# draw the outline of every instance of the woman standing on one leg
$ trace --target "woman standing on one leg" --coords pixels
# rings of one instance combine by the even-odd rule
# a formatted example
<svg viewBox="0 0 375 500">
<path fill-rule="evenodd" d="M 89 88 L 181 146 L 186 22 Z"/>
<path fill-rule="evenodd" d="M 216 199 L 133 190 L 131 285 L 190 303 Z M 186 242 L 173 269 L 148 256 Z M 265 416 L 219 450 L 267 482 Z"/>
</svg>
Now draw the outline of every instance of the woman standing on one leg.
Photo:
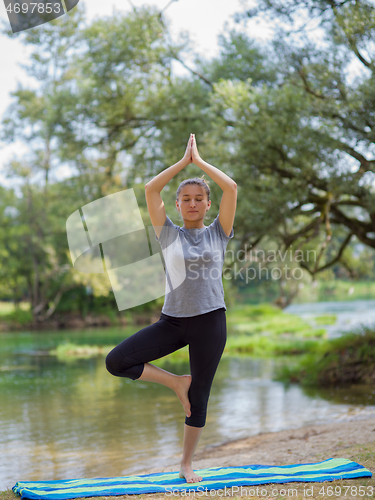
<svg viewBox="0 0 375 500">
<path fill-rule="evenodd" d="M 165 301 L 159 321 L 142 329 L 122 342 L 107 355 L 106 362 L 108 371 L 114 375 L 159 383 L 171 388 L 179 398 L 186 414 L 180 476 L 190 483 L 202 480 L 192 469 L 192 459 L 206 420 L 207 405 L 212 382 L 226 342 L 226 323 L 224 295 L 221 275 L 227 243 L 233 236 L 233 223 L 235 215 L 237 198 L 237 185 L 230 177 L 200 158 L 195 140 L 195 136 L 191 133 L 184 157 L 179 162 L 160 173 L 145 186 L 146 199 L 150 218 L 165 258 L 167 279 L 172 285 L 166 287 Z M 212 178 L 223 191 L 219 213 L 212 224 L 207 227 L 202 222 L 211 205 L 209 187 L 201 178 L 187 179 L 180 184 L 176 197 L 176 208 L 181 214 L 184 223 L 183 227 L 176 226 L 166 214 L 160 192 L 173 177 L 190 163 L 194 163 Z M 160 358 L 185 346 L 189 344 L 189 354 L 191 375 L 178 376 L 152 365 L 150 361 Z M 184 278 L 182 282 L 177 280 L 182 270 Z"/>
</svg>

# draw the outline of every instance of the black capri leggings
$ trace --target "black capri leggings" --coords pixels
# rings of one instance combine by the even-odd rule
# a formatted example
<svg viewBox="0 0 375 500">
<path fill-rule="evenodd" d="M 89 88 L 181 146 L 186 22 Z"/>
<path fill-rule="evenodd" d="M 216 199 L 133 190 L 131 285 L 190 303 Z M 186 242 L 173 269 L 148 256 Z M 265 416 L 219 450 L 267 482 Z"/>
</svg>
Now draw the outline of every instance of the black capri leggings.
<svg viewBox="0 0 375 500">
<path fill-rule="evenodd" d="M 188 394 L 191 407 L 191 416 L 184 419 L 187 425 L 195 427 L 204 427 L 206 420 L 207 406 L 212 382 L 226 343 L 226 316 L 224 307 L 200 315 L 189 317 L 174 317 L 161 313 L 160 318 L 157 322 L 140 330 L 122 342 L 107 355 L 106 362 L 107 371 L 116 376 L 127 377 L 133 380 L 140 378 L 144 368 L 144 363 L 161 358 L 189 344 L 190 369 L 192 380 Z"/>
</svg>

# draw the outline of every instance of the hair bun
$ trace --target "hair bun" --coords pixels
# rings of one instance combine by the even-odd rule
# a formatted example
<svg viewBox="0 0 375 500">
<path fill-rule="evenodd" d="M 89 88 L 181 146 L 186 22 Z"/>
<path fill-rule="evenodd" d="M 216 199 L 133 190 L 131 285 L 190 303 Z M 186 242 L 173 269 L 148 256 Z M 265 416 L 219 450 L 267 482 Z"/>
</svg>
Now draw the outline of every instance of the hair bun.
<svg viewBox="0 0 375 500">
<path fill-rule="evenodd" d="M 205 180 L 204 174 L 199 178 L 202 179 L 208 186 L 209 184 L 210 181 L 206 179 Z"/>
</svg>

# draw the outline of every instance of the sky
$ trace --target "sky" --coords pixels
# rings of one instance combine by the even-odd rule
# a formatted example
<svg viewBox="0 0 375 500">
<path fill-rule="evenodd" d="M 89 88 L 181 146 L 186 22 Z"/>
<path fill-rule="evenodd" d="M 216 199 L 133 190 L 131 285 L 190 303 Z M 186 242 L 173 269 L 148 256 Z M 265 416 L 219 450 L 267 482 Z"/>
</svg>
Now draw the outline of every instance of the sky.
<svg viewBox="0 0 375 500">
<path fill-rule="evenodd" d="M 204 54 L 207 58 L 218 54 L 218 35 L 223 31 L 225 23 L 230 27 L 242 28 L 235 24 L 231 16 L 237 12 L 241 12 L 247 7 L 253 7 L 257 0 L 157 0 L 146 2 L 139 0 L 80 0 L 86 7 L 87 20 L 91 21 L 95 19 L 113 15 L 114 9 L 124 12 L 129 12 L 134 4 L 136 8 L 146 4 L 157 6 L 160 10 L 165 9 L 164 14 L 170 21 L 170 32 L 173 40 L 178 40 L 179 34 L 183 31 L 188 31 L 195 51 Z M 5 111 L 12 101 L 10 93 L 17 88 L 19 82 L 25 87 L 36 88 L 36 81 L 30 78 L 20 64 L 28 64 L 31 48 L 21 43 L 22 34 L 13 38 L 0 34 L 0 56 L 1 68 L 0 89 L 0 123 Z M 19 158 L 21 151 L 28 151 L 22 143 L 16 143 L 9 145 L 0 144 L 0 184 L 9 185 L 9 181 L 2 174 L 5 163 L 15 155 Z M 246 30 L 248 34 L 260 40 L 272 38 L 272 29 L 269 25 L 252 23 L 247 26 Z M 5 21 L 10 27 L 4 3 L 0 1 L 0 19 Z M 176 73 L 186 71 L 177 62 L 175 68 Z"/>
</svg>

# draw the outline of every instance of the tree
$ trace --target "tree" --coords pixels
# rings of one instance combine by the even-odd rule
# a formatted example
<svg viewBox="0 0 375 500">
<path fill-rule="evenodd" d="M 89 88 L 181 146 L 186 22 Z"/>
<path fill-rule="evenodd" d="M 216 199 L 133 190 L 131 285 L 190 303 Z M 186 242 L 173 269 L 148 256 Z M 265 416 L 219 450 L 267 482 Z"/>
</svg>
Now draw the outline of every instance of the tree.
<svg viewBox="0 0 375 500">
<path fill-rule="evenodd" d="M 85 25 L 82 3 L 67 16 L 20 35 L 35 48 L 29 72 L 41 83 L 38 91 L 20 88 L 14 93 L 15 101 L 3 121 L 2 141 L 7 142 L 20 138 L 31 147 L 26 159 L 16 159 L 8 164 L 8 174 L 22 180 L 22 199 L 9 198 L 18 211 L 8 222 L 3 237 L 4 241 L 12 231 L 16 235 L 14 273 L 26 282 L 35 315 L 42 319 L 53 312 L 64 290 L 78 283 L 96 286 L 89 276 L 78 278 L 69 265 L 65 228 L 66 218 L 81 205 L 125 188 L 134 188 L 143 217 L 148 223 L 143 185 L 152 177 L 180 158 L 190 131 L 197 135 L 201 155 L 234 178 L 238 185 L 239 201 L 235 224 L 236 249 L 263 247 L 267 250 L 274 246 L 303 255 L 299 263 L 312 276 L 341 262 L 351 277 L 364 275 L 353 255 L 358 242 L 372 250 L 375 246 L 373 127 L 374 100 L 373 65 L 371 55 L 375 23 L 372 9 L 366 2 L 286 1 L 261 0 L 258 11 L 244 12 L 239 19 L 265 12 L 292 25 L 278 30 L 274 43 L 262 48 L 246 35 L 233 30 L 220 36 L 221 54 L 212 60 L 197 56 L 188 76 L 176 77 L 172 70 L 172 60 L 179 61 L 187 68 L 183 54 L 190 49 L 187 37 L 174 44 L 169 39 L 167 23 L 154 7 L 135 9 L 125 16 L 120 14 Z M 325 35 L 319 42 L 308 40 L 304 26 L 293 31 L 301 6 L 321 22 Z M 174 209 L 174 188 L 188 174 L 185 169 L 166 187 L 164 199 L 169 213 Z M 54 169 L 62 166 L 70 170 L 70 178 L 57 182 L 53 177 Z M 217 213 L 221 192 L 214 184 L 212 213 Z M 351 77 L 352 60 L 358 60 L 361 70 L 356 78 Z M 202 172 L 195 167 L 189 167 L 189 175 Z M 288 302 L 296 292 L 295 288 L 283 302 Z"/>
<path fill-rule="evenodd" d="M 239 188 L 239 210 L 236 219 L 236 234 L 243 246 L 250 242 L 254 247 L 266 235 L 272 234 L 284 249 L 303 249 L 314 240 L 317 251 L 314 262 L 300 262 L 312 276 L 343 260 L 344 251 L 353 240 L 375 249 L 374 142 L 374 97 L 375 93 L 374 64 L 372 54 L 375 31 L 375 9 L 367 2 L 294 1 L 284 2 L 264 0 L 258 9 L 245 12 L 239 19 L 269 11 L 275 19 L 293 24 L 289 31 L 280 28 L 268 53 L 267 68 L 272 62 L 277 74 L 261 86 L 258 79 L 251 80 L 252 72 L 237 71 L 236 78 L 219 80 L 214 86 L 212 97 L 212 108 L 217 118 L 214 125 L 213 141 L 226 143 L 221 159 L 233 173 Z M 308 40 L 305 27 L 298 26 L 298 33 L 292 32 L 296 19 L 306 18 L 313 13 L 321 19 L 325 35 L 320 42 Z M 361 64 L 358 77 L 353 78 L 351 72 L 354 59 Z M 253 45 L 249 40 L 247 54 L 253 53 Z M 301 8 L 305 8 L 305 15 L 301 17 Z"/>
<path fill-rule="evenodd" d="M 63 293 L 77 285 L 77 273 L 73 272 L 68 258 L 65 224 L 67 217 L 79 207 L 99 197 L 119 190 L 125 183 L 119 174 L 122 166 L 118 158 L 121 152 L 130 152 L 137 144 L 155 133 L 155 117 L 152 113 L 155 89 L 162 88 L 168 80 L 170 70 L 166 54 L 169 49 L 163 40 L 164 30 L 154 9 L 143 9 L 126 16 L 115 16 L 109 21 L 98 21 L 87 27 L 83 27 L 84 9 L 81 5 L 69 15 L 25 33 L 25 42 L 35 46 L 28 72 L 41 84 L 37 90 L 18 88 L 13 94 L 15 99 L 2 122 L 2 142 L 9 142 L 19 139 L 28 144 L 30 151 L 26 158 L 11 160 L 6 167 L 8 177 L 19 179 L 21 193 L 20 200 L 14 197 L 7 210 L 13 208 L 18 213 L 7 224 L 4 238 L 11 246 L 3 256 L 14 260 L 14 274 L 23 280 L 35 319 L 41 322 L 53 313 Z M 62 165 L 74 167 L 77 174 L 65 182 L 57 182 L 51 177 L 54 169 Z M 82 276 L 81 282 L 87 284 L 88 276 Z"/>
</svg>

